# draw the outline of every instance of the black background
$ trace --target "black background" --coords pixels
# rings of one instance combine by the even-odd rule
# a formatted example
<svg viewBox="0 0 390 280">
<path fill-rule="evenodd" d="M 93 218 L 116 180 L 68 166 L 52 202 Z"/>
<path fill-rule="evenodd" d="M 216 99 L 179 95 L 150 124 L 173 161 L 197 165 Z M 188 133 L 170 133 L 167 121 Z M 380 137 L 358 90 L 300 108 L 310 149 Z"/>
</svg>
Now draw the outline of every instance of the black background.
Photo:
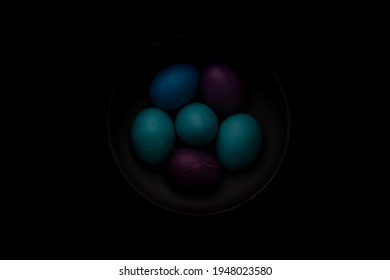
<svg viewBox="0 0 390 280">
<path fill-rule="evenodd" d="M 0 253 L 2 259 L 374 259 L 389 258 L 388 230 L 385 226 L 389 216 L 386 192 L 387 184 L 382 179 L 389 165 L 378 160 L 386 157 L 380 145 L 388 125 L 384 125 L 384 104 L 379 98 L 381 91 L 375 90 L 378 69 L 371 63 L 376 61 L 377 39 L 376 26 L 381 25 L 349 9 L 327 9 L 308 7 L 285 7 L 284 11 L 233 7 L 228 11 L 202 6 L 191 17 L 187 11 L 197 4 L 190 3 L 178 12 L 167 14 L 158 7 L 140 10 L 137 6 L 127 10 L 124 14 L 96 12 L 91 9 L 61 14 L 57 11 L 43 17 L 36 16 L 20 24 L 18 31 L 11 34 L 17 75 L 10 95 L 14 106 L 6 119 L 11 131 L 6 137 L 13 145 L 4 147 L 11 154 L 5 174 L 12 176 L 2 184 L 1 204 L 3 244 Z M 240 40 L 258 52 L 273 69 L 283 85 L 291 110 L 291 135 L 287 155 L 277 175 L 263 192 L 250 202 L 233 211 L 224 214 L 208 216 L 186 216 L 163 210 L 143 198 L 129 185 L 116 166 L 108 144 L 107 117 L 110 96 L 121 74 L 140 51 L 167 36 L 190 32 L 206 32 L 222 34 Z"/>
</svg>

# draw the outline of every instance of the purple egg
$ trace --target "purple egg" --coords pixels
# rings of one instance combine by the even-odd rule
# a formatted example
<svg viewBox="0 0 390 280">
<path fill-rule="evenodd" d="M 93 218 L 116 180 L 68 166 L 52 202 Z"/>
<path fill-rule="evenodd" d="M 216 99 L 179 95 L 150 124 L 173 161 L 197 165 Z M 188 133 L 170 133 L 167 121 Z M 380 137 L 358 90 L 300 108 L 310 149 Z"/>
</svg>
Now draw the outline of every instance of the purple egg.
<svg viewBox="0 0 390 280">
<path fill-rule="evenodd" d="M 243 109 L 246 97 L 243 84 L 235 71 L 226 65 L 220 64 L 214 64 L 207 67 L 204 71 L 201 78 L 201 85 L 202 93 L 207 104 L 210 107 L 215 111 L 224 115 L 228 115 L 239 112 Z"/>
<path fill-rule="evenodd" d="M 170 178 L 174 185 L 185 191 L 198 191 L 204 190 L 216 184 L 221 176 L 221 166 L 217 158 L 211 153 L 205 150 L 198 148 L 186 147 L 182 147 L 173 152 L 167 161 L 166 169 L 168 177 Z"/>
</svg>

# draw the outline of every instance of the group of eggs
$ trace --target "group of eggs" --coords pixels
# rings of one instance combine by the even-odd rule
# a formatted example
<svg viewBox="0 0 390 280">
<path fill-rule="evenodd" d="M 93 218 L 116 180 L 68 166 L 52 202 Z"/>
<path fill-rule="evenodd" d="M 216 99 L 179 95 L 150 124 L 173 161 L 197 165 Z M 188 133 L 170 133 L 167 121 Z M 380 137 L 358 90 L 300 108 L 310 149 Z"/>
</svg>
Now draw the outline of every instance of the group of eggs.
<svg viewBox="0 0 390 280">
<path fill-rule="evenodd" d="M 253 162 L 259 152 L 262 141 L 262 130 L 260 125 L 254 117 L 242 112 L 246 101 L 246 96 L 243 82 L 232 68 L 223 64 L 210 64 L 201 74 L 194 66 L 187 64 L 175 64 L 164 69 L 155 76 L 150 87 L 150 98 L 154 106 L 145 109 L 138 113 L 132 123 L 131 130 L 131 142 L 134 150 L 139 159 L 150 165 L 156 165 L 165 163 L 165 172 L 174 185 L 191 190 L 200 190 L 216 184 L 222 175 L 222 166 L 231 170 L 241 169 Z M 199 89 L 205 103 L 192 102 Z M 176 134 L 184 144 L 175 148 Z M 205 148 L 214 142 L 215 149 Z"/>
</svg>

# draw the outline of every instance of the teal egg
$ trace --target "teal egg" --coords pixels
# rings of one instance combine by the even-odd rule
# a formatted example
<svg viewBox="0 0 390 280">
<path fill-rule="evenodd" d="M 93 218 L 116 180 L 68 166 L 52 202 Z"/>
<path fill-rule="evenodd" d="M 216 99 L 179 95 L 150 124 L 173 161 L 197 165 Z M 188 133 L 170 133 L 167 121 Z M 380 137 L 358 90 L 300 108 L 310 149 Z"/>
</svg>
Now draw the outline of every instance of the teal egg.
<svg viewBox="0 0 390 280">
<path fill-rule="evenodd" d="M 205 145 L 209 143 L 214 139 L 217 134 L 218 130 L 218 120 L 213 110 L 206 105 L 201 103 L 191 103 L 180 110 L 177 115 L 175 121 L 175 125 L 178 136 L 183 140 L 186 144 L 194 146 L 201 146 Z"/>
<path fill-rule="evenodd" d="M 174 123 L 168 114 L 160 109 L 151 107 L 140 112 L 135 118 L 131 127 L 131 141 L 133 149 L 139 158 L 144 162 L 151 165 L 155 165 L 163 162 L 170 154 L 173 149 L 176 137 Z"/>
<path fill-rule="evenodd" d="M 252 162 L 253 162 L 259 152 L 262 141 L 262 130 L 260 125 L 256 119 L 250 115 L 242 113 L 238 113 L 230 116 L 223 121 L 219 129 L 216 146 L 217 155 L 222 165 L 229 169 L 240 169 L 246 167 Z"/>
</svg>

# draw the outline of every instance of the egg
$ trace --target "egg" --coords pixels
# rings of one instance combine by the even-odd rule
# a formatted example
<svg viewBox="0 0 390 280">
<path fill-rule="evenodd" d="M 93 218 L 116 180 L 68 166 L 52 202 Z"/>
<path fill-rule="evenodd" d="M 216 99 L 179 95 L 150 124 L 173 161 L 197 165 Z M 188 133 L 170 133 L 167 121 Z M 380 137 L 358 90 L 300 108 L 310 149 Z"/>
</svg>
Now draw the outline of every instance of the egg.
<svg viewBox="0 0 390 280">
<path fill-rule="evenodd" d="M 178 109 L 191 101 L 195 95 L 198 88 L 199 80 L 199 72 L 194 66 L 187 64 L 176 64 L 168 67 L 159 72 L 154 78 L 150 87 L 150 96 L 154 105 L 165 110 L 169 110 Z"/>
<path fill-rule="evenodd" d="M 172 152 L 175 142 L 176 135 L 173 121 L 167 113 L 158 108 L 153 107 L 149 107 L 140 112 L 133 121 L 131 128 L 131 141 L 133 149 L 139 158 L 144 162 L 151 165 L 156 165 L 162 163 L 169 155 Z"/>
<path fill-rule="evenodd" d="M 200 103 L 192 103 L 182 108 L 178 113 L 176 117 L 175 122 L 176 131 L 178 135 L 186 144 L 194 146 L 202 146 L 207 144 L 211 142 L 215 137 L 218 131 L 218 121 L 217 117 L 211 108 L 204 104 Z"/>
<path fill-rule="evenodd" d="M 168 177 L 174 186 L 179 187 L 180 190 L 190 192 L 199 192 L 204 191 L 218 183 L 221 176 L 221 166 L 218 160 L 214 154 L 201 148 L 190 147 L 181 147 L 174 151 L 167 161 L 166 170 Z"/>
<path fill-rule="evenodd" d="M 235 71 L 227 65 L 221 64 L 211 64 L 203 71 L 201 79 L 201 91 L 207 105 L 211 107 L 216 112 L 224 115 L 228 115 L 240 112 L 243 108 L 245 104 L 246 96 L 243 83 Z"/>
<path fill-rule="evenodd" d="M 216 142 L 216 150 L 218 158 L 223 166 L 229 169 L 240 169 L 247 166 L 254 161 L 259 152 L 262 142 L 263 135 L 261 127 L 257 120 L 249 114 L 239 113 L 228 117 L 221 123 Z"/>
</svg>

